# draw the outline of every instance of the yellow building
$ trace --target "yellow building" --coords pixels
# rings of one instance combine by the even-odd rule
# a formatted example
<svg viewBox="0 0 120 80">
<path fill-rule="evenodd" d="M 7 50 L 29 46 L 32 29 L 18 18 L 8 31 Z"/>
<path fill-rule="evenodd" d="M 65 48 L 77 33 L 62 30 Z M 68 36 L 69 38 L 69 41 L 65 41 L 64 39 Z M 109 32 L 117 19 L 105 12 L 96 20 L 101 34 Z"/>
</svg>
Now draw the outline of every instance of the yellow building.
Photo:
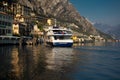
<svg viewBox="0 0 120 80">
<path fill-rule="evenodd" d="M 73 42 L 78 42 L 78 40 L 77 36 L 72 36 Z"/>
<path fill-rule="evenodd" d="M 20 34 L 19 31 L 19 24 L 15 23 L 13 23 L 13 30 L 12 28 L 13 32 L 14 35 L 19 35 Z"/>
<path fill-rule="evenodd" d="M 52 25 L 52 23 L 51 19 L 48 19 L 47 21 L 48 25 Z"/>
</svg>

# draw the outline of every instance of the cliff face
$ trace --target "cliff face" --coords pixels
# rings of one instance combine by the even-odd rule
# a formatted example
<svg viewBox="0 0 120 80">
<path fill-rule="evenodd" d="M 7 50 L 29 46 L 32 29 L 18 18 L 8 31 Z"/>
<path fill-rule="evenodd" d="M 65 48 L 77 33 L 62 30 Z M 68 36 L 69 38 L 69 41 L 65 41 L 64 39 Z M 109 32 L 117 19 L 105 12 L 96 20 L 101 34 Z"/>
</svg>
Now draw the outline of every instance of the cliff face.
<svg viewBox="0 0 120 80">
<path fill-rule="evenodd" d="M 47 17 L 51 17 L 55 18 L 64 22 L 71 23 L 73 23 L 78 26 L 78 30 L 82 31 L 84 33 L 90 34 L 99 35 L 99 33 L 87 19 L 81 16 L 80 15 L 79 13 L 68 0 L 19 0 L 19 2 L 23 4 L 32 8 L 37 14 L 46 16 Z"/>
</svg>

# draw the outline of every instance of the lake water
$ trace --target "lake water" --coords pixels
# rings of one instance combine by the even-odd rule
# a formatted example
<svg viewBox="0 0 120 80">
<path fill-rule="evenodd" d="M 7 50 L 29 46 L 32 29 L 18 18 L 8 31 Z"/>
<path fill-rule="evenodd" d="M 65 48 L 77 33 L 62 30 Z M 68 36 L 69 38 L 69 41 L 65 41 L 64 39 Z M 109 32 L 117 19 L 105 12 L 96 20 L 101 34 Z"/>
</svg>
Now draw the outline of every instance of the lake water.
<svg viewBox="0 0 120 80">
<path fill-rule="evenodd" d="M 55 47 L 54 48 L 43 46 L 45 45 L 29 46 L 1 46 L 0 44 L 0 80 L 120 80 L 120 43 L 98 43 L 96 44 L 73 44 L 75 45 L 71 48 L 67 48 Z"/>
</svg>

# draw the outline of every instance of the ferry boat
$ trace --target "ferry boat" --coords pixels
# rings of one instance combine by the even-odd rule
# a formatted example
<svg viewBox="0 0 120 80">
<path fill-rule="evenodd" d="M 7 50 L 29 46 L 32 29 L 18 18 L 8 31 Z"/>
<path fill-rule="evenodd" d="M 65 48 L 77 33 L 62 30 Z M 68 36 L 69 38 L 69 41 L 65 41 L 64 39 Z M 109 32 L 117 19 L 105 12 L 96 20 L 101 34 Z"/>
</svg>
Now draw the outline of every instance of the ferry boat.
<svg viewBox="0 0 120 80">
<path fill-rule="evenodd" d="M 71 37 L 72 37 L 72 31 L 69 29 L 61 27 L 55 26 L 51 26 L 49 27 L 48 28 L 46 34 L 46 43 L 52 46 L 57 47 L 72 47 L 73 43 L 73 41 Z"/>
</svg>

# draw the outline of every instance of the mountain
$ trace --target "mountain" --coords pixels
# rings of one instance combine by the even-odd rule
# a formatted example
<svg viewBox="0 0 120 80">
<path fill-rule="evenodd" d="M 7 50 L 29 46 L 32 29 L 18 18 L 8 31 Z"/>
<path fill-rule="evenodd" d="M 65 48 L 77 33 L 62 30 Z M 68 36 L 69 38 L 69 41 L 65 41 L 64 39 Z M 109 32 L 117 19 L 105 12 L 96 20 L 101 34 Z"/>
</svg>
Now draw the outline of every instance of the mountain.
<svg viewBox="0 0 120 80">
<path fill-rule="evenodd" d="M 116 25 L 118 26 L 113 26 L 115 27 L 111 29 L 108 31 L 108 35 L 109 34 L 112 36 L 116 39 L 120 39 L 120 25 Z"/>
<path fill-rule="evenodd" d="M 54 18 L 63 23 L 75 24 L 74 25 L 79 27 L 71 27 L 73 30 L 78 32 L 79 33 L 83 33 L 89 35 L 91 34 L 96 35 L 100 35 L 104 37 L 105 35 L 100 33 L 86 18 L 80 15 L 80 14 L 69 1 L 70 0 L 18 0 L 18 2 L 24 5 L 31 7 L 31 10 L 32 8 L 34 12 L 40 16 L 43 16 L 47 18 Z"/>
<path fill-rule="evenodd" d="M 111 26 L 106 24 L 100 23 L 95 23 L 94 26 L 99 30 L 105 33 L 110 35 L 114 38 L 116 39 L 120 39 L 120 25 L 115 26 Z"/>
<path fill-rule="evenodd" d="M 111 28 L 112 30 L 112 26 L 111 26 L 107 24 L 98 23 L 94 23 L 94 25 L 96 28 L 97 29 L 105 33 L 109 33 L 108 32 Z"/>
</svg>

